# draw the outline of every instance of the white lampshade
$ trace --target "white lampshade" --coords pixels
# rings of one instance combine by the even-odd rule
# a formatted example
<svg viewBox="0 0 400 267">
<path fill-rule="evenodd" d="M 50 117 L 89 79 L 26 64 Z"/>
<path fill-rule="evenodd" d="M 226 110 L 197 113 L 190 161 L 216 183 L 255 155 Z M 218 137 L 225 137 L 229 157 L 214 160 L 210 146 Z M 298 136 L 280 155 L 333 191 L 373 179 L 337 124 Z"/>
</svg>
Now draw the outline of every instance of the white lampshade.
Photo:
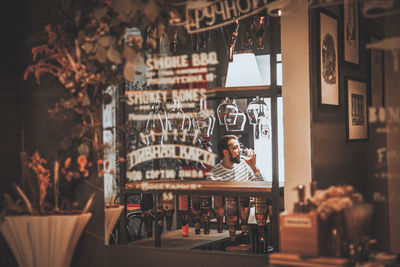
<svg viewBox="0 0 400 267">
<path fill-rule="evenodd" d="M 241 53 L 233 55 L 233 61 L 229 62 L 226 81 L 225 87 L 252 86 L 269 85 L 270 83 L 269 71 L 265 68 L 269 68 L 269 55 L 256 56 L 252 53 Z"/>
</svg>

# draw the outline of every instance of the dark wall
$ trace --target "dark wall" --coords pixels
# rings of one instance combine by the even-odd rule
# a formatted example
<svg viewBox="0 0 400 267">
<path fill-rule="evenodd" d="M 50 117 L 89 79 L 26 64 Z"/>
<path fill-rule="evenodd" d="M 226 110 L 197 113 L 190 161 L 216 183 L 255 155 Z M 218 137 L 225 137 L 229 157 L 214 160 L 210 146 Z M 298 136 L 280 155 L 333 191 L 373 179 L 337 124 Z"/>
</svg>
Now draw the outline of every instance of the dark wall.
<svg viewBox="0 0 400 267">
<path fill-rule="evenodd" d="M 20 174 L 19 155 L 19 151 L 21 147 L 21 134 L 22 126 L 21 122 L 22 94 L 21 74 L 22 70 L 21 65 L 21 61 L 20 48 L 22 44 L 23 34 L 23 18 L 24 10 L 17 9 L 21 3 L 6 3 L 1 10 L 0 21 L 2 35 L 0 74 L 0 122 L 1 126 L 0 135 L 1 144 L 0 163 L 0 202 L 3 202 L 3 194 L 12 190 L 11 182 L 16 182 Z M 2 236 L 0 236 L 0 266 L 17 266 L 12 254 Z"/>
<path fill-rule="evenodd" d="M 345 78 L 349 76 L 353 78 L 359 79 L 368 83 L 369 78 L 368 63 L 367 57 L 368 53 L 365 47 L 368 37 L 367 32 L 371 31 L 376 32 L 378 36 L 382 35 L 381 30 L 377 24 L 366 20 L 360 15 L 359 26 L 359 35 L 360 41 L 359 46 L 360 52 L 359 57 L 360 61 L 360 65 L 351 65 L 343 61 L 343 11 L 341 6 L 336 6 L 325 9 L 337 16 L 339 24 L 338 36 L 339 74 L 339 87 L 340 103 L 339 107 L 323 107 L 319 105 L 318 90 L 318 82 L 320 70 L 318 59 L 319 47 L 318 40 L 319 10 L 310 10 L 310 58 L 311 105 L 312 113 L 311 124 L 312 130 L 311 135 L 312 141 L 312 164 L 313 180 L 318 181 L 319 187 L 325 188 L 331 185 L 348 184 L 354 185 L 356 189 L 365 195 L 366 191 L 366 180 L 368 176 L 367 162 L 367 154 L 369 141 L 351 142 L 346 142 L 346 99 Z"/>
<path fill-rule="evenodd" d="M 47 112 L 48 108 L 52 107 L 57 99 L 64 96 L 64 92 L 56 78 L 48 76 L 44 78 L 40 87 L 35 82 L 32 76 L 27 81 L 23 81 L 23 72 L 31 60 L 31 47 L 35 45 L 34 33 L 42 31 L 44 26 L 55 20 L 52 10 L 59 1 L 44 0 L 26 1 L 9 2 L 1 10 L 2 40 L 0 76 L 1 77 L 0 90 L 1 151 L 0 155 L 0 199 L 2 203 L 4 192 L 13 192 L 11 182 L 18 182 L 20 175 L 20 167 L 19 152 L 24 150 L 30 153 L 38 149 L 43 157 L 50 159 L 55 155 L 55 147 L 59 142 L 63 131 L 67 125 L 57 126 L 49 117 Z M 97 177 L 89 177 L 88 182 L 77 187 L 75 200 L 84 204 L 92 192 L 96 192 L 92 210 L 92 218 L 85 230 L 79 243 L 71 266 L 104 266 L 104 211 L 103 180 Z M 18 266 L 4 238 L 0 234 L 0 266 L 5 267 Z"/>
</svg>

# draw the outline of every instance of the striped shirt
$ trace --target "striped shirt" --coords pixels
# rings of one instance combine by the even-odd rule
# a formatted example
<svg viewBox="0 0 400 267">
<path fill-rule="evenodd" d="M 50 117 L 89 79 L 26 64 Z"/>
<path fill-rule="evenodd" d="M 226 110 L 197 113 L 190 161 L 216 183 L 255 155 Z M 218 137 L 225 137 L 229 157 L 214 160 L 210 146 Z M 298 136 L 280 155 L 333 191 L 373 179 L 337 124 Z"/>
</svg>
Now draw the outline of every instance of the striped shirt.
<svg viewBox="0 0 400 267">
<path fill-rule="evenodd" d="M 241 160 L 240 163 L 234 163 L 234 167 L 231 169 L 225 168 L 221 163 L 221 162 L 216 165 L 208 175 L 207 178 L 212 180 L 225 181 L 264 181 L 264 180 L 260 172 L 254 173 L 248 164 L 243 160 Z"/>
</svg>

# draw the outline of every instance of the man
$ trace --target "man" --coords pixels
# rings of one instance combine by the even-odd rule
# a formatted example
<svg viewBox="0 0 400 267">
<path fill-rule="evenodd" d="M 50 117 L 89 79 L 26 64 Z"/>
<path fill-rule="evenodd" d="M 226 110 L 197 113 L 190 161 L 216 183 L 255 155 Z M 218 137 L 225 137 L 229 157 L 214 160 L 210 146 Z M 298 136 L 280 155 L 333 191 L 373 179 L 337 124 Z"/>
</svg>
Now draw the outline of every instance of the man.
<svg viewBox="0 0 400 267">
<path fill-rule="evenodd" d="M 241 151 L 237 137 L 233 135 L 226 135 L 220 138 L 218 145 L 218 153 L 221 159 L 221 162 L 215 166 L 208 176 L 208 178 L 212 180 L 233 181 L 264 181 L 264 180 L 259 170 L 256 166 L 256 155 L 253 151 L 251 158 L 242 160 L 240 156 Z"/>
<path fill-rule="evenodd" d="M 242 160 L 240 155 L 241 151 L 237 137 L 233 135 L 226 135 L 220 138 L 218 145 L 218 153 L 221 159 L 221 162 L 215 166 L 208 176 L 208 179 L 222 181 L 264 181 L 259 170 L 256 166 L 256 155 L 254 151 L 249 159 Z M 223 220 L 225 205 L 226 207 L 226 222 L 228 226 L 230 239 L 231 243 L 236 243 L 235 227 L 239 218 L 241 222 L 241 229 L 243 236 L 243 243 L 249 243 L 248 232 L 248 225 L 247 227 L 250 209 L 249 197 L 239 197 L 241 198 L 226 196 L 226 205 L 223 196 L 214 196 L 214 208 L 217 219 L 217 226 L 218 232 L 222 232 L 223 226 Z"/>
</svg>

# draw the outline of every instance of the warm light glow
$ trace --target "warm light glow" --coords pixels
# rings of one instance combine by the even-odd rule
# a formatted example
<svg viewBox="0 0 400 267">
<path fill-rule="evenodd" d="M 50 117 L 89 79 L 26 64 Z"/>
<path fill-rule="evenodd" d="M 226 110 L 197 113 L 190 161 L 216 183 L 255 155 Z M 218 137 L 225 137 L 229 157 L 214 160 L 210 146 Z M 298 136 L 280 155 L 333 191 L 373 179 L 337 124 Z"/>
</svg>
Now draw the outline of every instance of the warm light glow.
<svg viewBox="0 0 400 267">
<path fill-rule="evenodd" d="M 278 12 L 278 16 L 281 16 L 282 12 L 279 8 Z"/>
<path fill-rule="evenodd" d="M 233 55 L 233 62 L 229 63 L 225 87 L 247 86 L 251 86 L 270 85 L 270 73 L 269 69 L 270 63 L 270 59 L 269 55 L 256 56 L 252 53 L 242 53 Z"/>
</svg>

